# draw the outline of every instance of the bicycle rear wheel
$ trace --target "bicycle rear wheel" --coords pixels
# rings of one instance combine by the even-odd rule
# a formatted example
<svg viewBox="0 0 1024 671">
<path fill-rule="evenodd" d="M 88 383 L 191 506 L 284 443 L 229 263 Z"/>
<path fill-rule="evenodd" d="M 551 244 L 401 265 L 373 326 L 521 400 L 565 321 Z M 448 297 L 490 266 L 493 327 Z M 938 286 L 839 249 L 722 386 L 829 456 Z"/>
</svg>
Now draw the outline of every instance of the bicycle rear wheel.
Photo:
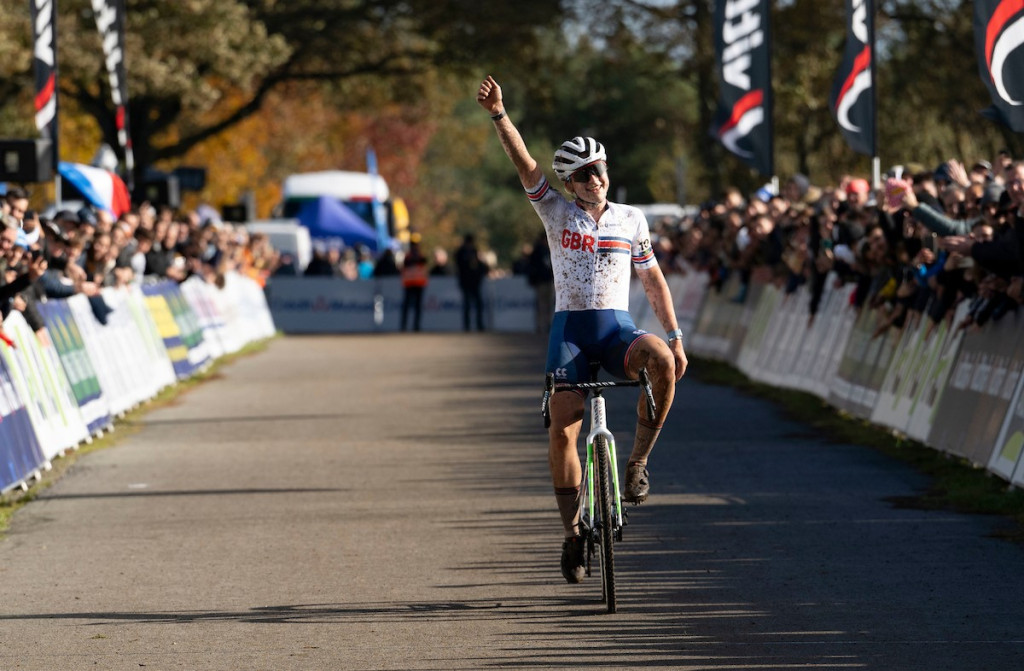
<svg viewBox="0 0 1024 671">
<path fill-rule="evenodd" d="M 600 533 L 601 539 L 601 566 L 603 593 L 603 597 L 609 613 L 616 612 L 616 597 L 614 567 L 614 525 L 612 515 L 613 508 L 611 494 L 611 486 L 612 478 L 609 453 L 607 441 L 603 436 L 596 436 L 594 442 L 594 450 L 596 454 L 599 484 L 598 497 L 601 519 Z"/>
</svg>

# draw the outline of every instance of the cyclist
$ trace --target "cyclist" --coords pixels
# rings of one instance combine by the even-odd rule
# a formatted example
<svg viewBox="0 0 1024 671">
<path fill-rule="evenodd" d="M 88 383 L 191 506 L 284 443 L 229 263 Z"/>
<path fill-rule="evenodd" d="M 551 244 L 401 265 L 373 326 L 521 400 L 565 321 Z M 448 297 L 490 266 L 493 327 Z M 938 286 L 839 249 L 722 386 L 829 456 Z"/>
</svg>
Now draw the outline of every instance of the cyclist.
<svg viewBox="0 0 1024 671">
<path fill-rule="evenodd" d="M 668 286 L 653 254 L 646 217 L 636 208 L 607 201 L 609 182 L 605 147 L 591 137 L 576 137 L 564 142 L 554 154 L 553 169 L 571 200 L 562 197 L 549 183 L 506 113 L 500 87 L 490 75 L 479 85 L 477 101 L 490 114 L 502 146 L 514 165 L 523 186 L 546 231 L 554 274 L 556 302 L 550 333 L 546 368 L 561 382 L 587 381 L 590 362 L 598 362 L 614 376 L 636 380 L 642 367 L 650 374 L 658 414 L 653 423 L 647 420 L 644 400 L 638 401 L 638 418 L 634 444 L 626 468 L 622 499 L 639 505 L 649 496 L 648 459 L 672 403 L 676 384 L 688 365 Z M 549 462 L 557 502 L 565 533 L 561 562 L 562 575 L 572 584 L 584 577 L 584 542 L 578 530 L 582 474 L 577 442 L 584 414 L 584 396 L 575 392 L 558 392 L 550 399 Z M 632 264 L 636 270 L 651 306 L 668 335 L 668 342 L 636 327 L 627 311 Z"/>
</svg>

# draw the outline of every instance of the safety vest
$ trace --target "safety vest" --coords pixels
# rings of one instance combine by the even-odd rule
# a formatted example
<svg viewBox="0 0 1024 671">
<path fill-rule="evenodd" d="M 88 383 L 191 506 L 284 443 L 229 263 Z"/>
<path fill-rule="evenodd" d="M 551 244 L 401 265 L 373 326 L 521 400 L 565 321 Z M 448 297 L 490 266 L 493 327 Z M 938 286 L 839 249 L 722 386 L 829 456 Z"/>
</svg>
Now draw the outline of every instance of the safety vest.
<svg viewBox="0 0 1024 671">
<path fill-rule="evenodd" d="M 401 278 L 403 287 L 426 287 L 428 283 L 428 271 L 426 262 L 422 260 L 420 261 L 414 261 L 403 265 L 401 273 Z"/>
</svg>

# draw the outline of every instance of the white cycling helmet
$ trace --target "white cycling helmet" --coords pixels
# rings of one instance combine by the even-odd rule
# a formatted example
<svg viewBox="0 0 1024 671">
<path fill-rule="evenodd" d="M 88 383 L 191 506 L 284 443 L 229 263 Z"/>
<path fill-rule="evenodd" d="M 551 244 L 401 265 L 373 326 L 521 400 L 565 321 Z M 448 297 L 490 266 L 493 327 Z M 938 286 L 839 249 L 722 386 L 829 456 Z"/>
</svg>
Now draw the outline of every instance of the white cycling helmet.
<svg viewBox="0 0 1024 671">
<path fill-rule="evenodd" d="M 555 153 L 552 167 L 559 179 L 563 182 L 569 180 L 573 172 L 584 166 L 600 161 L 606 161 L 607 159 L 604 147 L 601 143 L 590 137 L 578 136 L 564 142 Z"/>
</svg>

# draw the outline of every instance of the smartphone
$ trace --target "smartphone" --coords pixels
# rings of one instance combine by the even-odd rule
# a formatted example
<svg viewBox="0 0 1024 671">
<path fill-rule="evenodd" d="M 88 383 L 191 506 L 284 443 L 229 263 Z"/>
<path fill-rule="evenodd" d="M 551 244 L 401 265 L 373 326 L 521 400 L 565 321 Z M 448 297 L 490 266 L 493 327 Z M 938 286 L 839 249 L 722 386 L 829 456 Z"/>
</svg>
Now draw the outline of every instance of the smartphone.
<svg viewBox="0 0 1024 671">
<path fill-rule="evenodd" d="M 900 179 L 893 177 L 888 177 L 885 183 L 885 192 L 887 204 L 890 208 L 896 208 L 901 206 L 904 192 L 909 187 L 908 183 Z"/>
</svg>

